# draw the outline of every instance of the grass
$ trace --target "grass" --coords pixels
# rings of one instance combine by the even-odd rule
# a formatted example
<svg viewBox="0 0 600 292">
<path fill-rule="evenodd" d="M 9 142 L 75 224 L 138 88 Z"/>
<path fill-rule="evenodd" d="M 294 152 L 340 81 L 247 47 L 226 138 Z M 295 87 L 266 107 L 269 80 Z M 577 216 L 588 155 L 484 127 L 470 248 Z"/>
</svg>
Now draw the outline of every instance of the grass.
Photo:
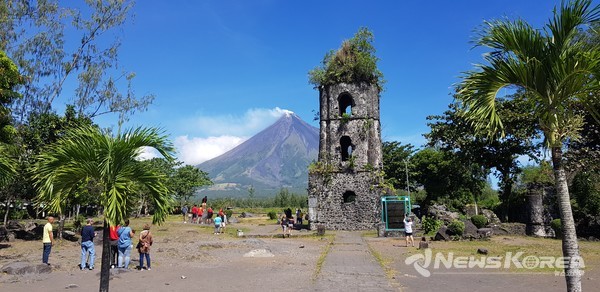
<svg viewBox="0 0 600 292">
<path fill-rule="evenodd" d="M 429 242 L 434 255 L 439 252 L 447 259 L 452 252 L 453 257 L 472 257 L 476 259 L 496 257 L 500 257 L 503 271 L 518 272 L 550 272 L 560 270 L 555 264 L 551 265 L 539 265 L 529 268 L 521 268 L 511 262 L 508 269 L 504 269 L 507 254 L 511 253 L 513 258 L 516 257 L 517 253 L 522 252 L 522 256 L 517 257 L 517 261 L 522 263 L 523 259 L 529 256 L 540 257 L 562 257 L 562 246 L 561 240 L 557 239 L 539 238 L 519 236 L 497 236 L 487 241 L 453 241 L 443 242 L 444 241 Z M 594 242 L 580 241 L 580 252 L 586 264 L 586 268 L 590 268 L 592 263 L 597 264 L 600 260 L 600 242 Z M 477 248 L 483 248 L 488 250 L 488 255 L 483 255 L 477 254 Z M 410 255 L 423 252 L 415 249 L 411 249 L 406 252 Z"/>
<path fill-rule="evenodd" d="M 335 243 L 333 243 L 335 236 L 330 234 L 327 234 L 321 238 L 327 238 L 329 242 L 329 243 L 324 246 L 322 251 L 317 261 L 312 279 L 315 282 L 320 273 L 326 258 L 330 251 L 332 246 Z"/>
</svg>

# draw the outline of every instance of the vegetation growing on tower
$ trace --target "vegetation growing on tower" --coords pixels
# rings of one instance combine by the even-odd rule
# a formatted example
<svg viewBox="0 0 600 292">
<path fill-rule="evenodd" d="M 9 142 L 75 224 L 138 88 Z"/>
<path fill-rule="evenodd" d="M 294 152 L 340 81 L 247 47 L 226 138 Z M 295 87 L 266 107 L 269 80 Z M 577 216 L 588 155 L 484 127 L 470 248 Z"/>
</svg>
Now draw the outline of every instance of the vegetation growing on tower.
<svg viewBox="0 0 600 292">
<path fill-rule="evenodd" d="M 333 50 L 329 51 L 325 56 L 321 65 L 309 71 L 309 82 L 316 87 L 324 86 L 339 83 L 359 83 L 364 82 L 377 85 L 381 91 L 385 82 L 382 72 L 377 68 L 377 63 L 379 59 L 375 56 L 375 49 L 372 43 L 374 38 L 371 31 L 363 26 L 350 40 L 345 40 L 337 51 Z"/>
</svg>

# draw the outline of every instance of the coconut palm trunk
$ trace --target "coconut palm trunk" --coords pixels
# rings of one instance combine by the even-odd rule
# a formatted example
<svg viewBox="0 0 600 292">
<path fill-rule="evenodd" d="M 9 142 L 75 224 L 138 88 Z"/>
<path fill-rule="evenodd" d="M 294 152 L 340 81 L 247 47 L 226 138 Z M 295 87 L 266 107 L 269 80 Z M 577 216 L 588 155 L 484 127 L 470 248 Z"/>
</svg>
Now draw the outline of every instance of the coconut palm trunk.
<svg viewBox="0 0 600 292">
<path fill-rule="evenodd" d="M 565 258 L 565 271 L 567 291 L 582 291 L 581 282 L 581 270 L 582 260 L 580 256 L 576 231 L 570 200 L 567 180 L 562 161 L 562 149 L 559 147 L 552 147 L 552 153 L 553 167 L 555 178 L 555 183 L 558 199 L 562 231 L 563 235 L 562 240 L 562 251 Z"/>
<path fill-rule="evenodd" d="M 110 266 L 110 251 L 109 224 L 105 218 L 103 225 L 102 247 L 101 264 L 101 272 L 99 292 L 109 292 Z"/>
</svg>

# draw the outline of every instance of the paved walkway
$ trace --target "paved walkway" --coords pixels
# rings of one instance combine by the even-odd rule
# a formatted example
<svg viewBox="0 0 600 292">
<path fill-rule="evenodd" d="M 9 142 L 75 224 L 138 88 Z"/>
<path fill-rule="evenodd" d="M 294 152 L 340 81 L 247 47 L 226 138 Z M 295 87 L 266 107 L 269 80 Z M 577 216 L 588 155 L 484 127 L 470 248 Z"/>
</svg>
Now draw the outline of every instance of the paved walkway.
<svg viewBox="0 0 600 292">
<path fill-rule="evenodd" d="M 387 278 L 383 269 L 371 253 L 367 244 L 362 237 L 360 232 L 337 231 L 336 236 L 329 252 L 326 257 L 320 273 L 315 284 L 315 291 L 402 291 L 399 284 L 392 279 Z"/>
</svg>

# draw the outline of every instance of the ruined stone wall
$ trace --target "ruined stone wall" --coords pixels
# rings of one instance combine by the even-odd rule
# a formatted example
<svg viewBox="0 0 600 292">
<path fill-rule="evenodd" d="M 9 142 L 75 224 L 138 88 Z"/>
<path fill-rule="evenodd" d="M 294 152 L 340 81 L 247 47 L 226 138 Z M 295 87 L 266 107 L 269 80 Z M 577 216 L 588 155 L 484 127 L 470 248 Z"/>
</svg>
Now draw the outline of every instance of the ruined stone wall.
<svg viewBox="0 0 600 292">
<path fill-rule="evenodd" d="M 359 172 L 357 173 L 336 173 L 328 174 L 329 178 L 325 178 L 320 174 L 311 174 L 309 177 L 309 208 L 313 208 L 312 212 L 309 210 L 311 225 L 311 229 L 316 229 L 316 225 L 321 224 L 325 225 L 326 229 L 333 230 L 362 230 L 375 228 L 378 223 L 381 222 L 381 201 L 380 203 L 381 190 L 378 186 L 374 185 L 375 181 L 370 172 Z M 344 202 L 344 194 L 348 191 L 352 191 L 356 196 L 354 202 Z"/>
</svg>

